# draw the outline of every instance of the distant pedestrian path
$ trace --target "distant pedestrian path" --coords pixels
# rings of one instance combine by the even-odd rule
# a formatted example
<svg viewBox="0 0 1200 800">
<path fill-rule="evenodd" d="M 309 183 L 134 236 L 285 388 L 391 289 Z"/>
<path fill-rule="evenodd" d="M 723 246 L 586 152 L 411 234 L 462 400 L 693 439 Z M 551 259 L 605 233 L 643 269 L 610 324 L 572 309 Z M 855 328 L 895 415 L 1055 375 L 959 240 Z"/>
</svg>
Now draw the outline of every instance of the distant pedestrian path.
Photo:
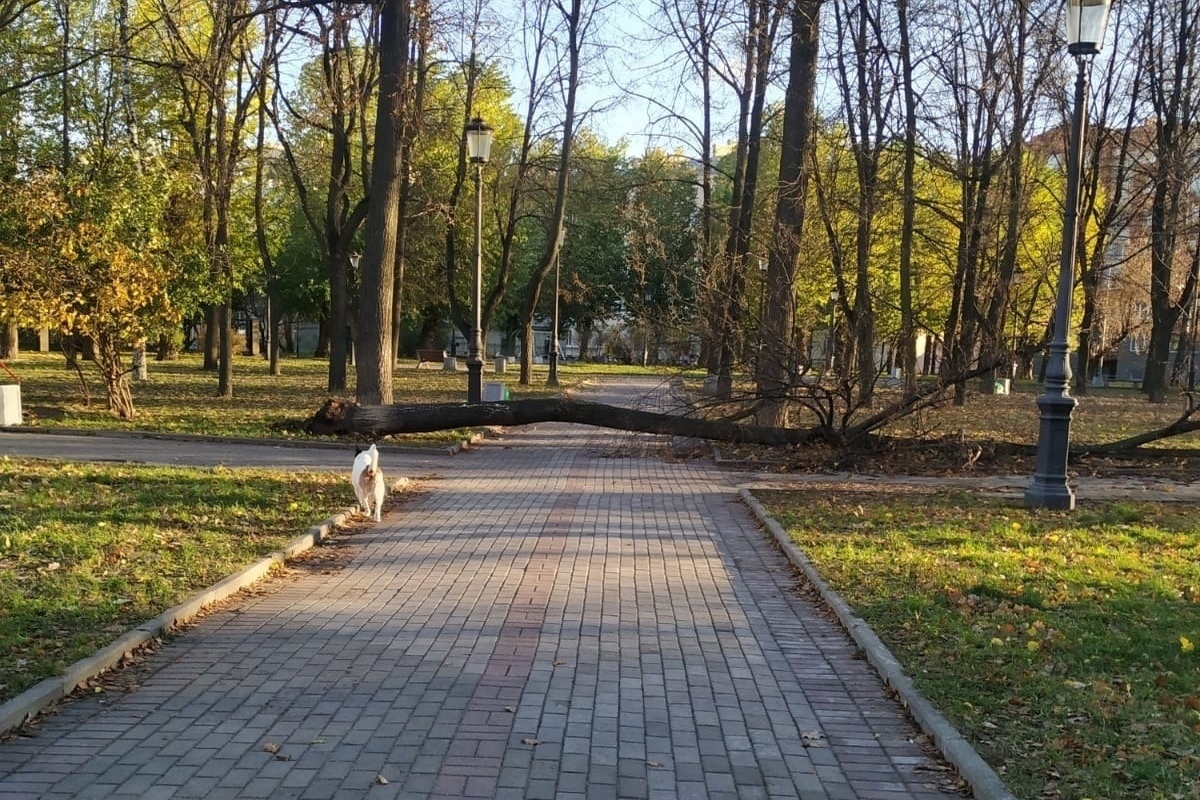
<svg viewBox="0 0 1200 800">
<path fill-rule="evenodd" d="M 37 723 L 29 737 L 0 742 L 0 798 L 555 798 L 575 800 L 606 798 L 802 798 L 806 800 L 929 799 L 961 796 L 938 788 L 942 769 L 921 745 L 918 733 L 839 627 L 795 589 L 793 573 L 737 499 L 734 476 L 701 462 L 625 456 L 630 434 L 548 423 L 518 430 L 438 464 L 379 525 L 347 538 L 353 555 L 341 569 L 303 570 L 276 589 L 208 617 L 153 655 L 136 691 L 86 696 Z M 597 387 L 587 398 L 630 405 L 670 402 L 667 387 L 647 381 L 621 381 Z"/>
</svg>

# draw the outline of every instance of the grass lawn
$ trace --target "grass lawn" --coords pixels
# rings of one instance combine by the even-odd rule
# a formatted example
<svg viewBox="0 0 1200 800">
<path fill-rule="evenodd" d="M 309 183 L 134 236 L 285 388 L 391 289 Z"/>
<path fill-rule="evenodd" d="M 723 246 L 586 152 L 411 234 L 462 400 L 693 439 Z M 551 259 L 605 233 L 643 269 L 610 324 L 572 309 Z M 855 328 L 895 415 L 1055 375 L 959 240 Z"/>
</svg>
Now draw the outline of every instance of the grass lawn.
<svg viewBox="0 0 1200 800">
<path fill-rule="evenodd" d="M 199 469 L 77 464 L 0 458 L 0 703 L 117 638 L 121 634 L 294 539 L 312 525 L 355 502 L 344 475 L 217 468 Z"/>
<path fill-rule="evenodd" d="M 1018 797 L 1168 800 L 1200 796 L 1200 583 L 1200 516 L 1186 503 L 1084 503 L 1073 513 L 1032 510 L 974 495 L 916 491 L 759 491 L 755 492 L 834 587 L 874 629 L 903 664 L 918 687 L 965 734 Z"/>
<path fill-rule="evenodd" d="M 132 383 L 137 417 L 124 423 L 108 411 L 104 389 L 91 364 L 83 364 L 91 402 L 86 405 L 77 374 L 66 369 L 60 353 L 25 353 L 6 365 L 20 380 L 26 424 L 32 427 L 104 430 L 136 430 L 249 437 L 302 438 L 306 435 L 272 429 L 274 423 L 308 418 L 331 394 L 326 391 L 328 372 L 326 360 L 285 358 L 280 376 L 269 376 L 266 361 L 260 357 L 236 357 L 233 368 L 234 400 L 228 402 L 215 397 L 217 374 L 202 370 L 200 355 L 189 354 L 172 361 L 149 363 L 150 381 Z M 405 360 L 395 373 L 395 403 L 465 403 L 467 379 L 465 368 L 451 374 L 436 368 L 417 369 L 415 360 Z M 501 374 L 493 373 L 491 362 L 485 365 L 484 382 L 504 381 L 514 399 L 554 395 L 594 376 L 647 373 L 639 368 L 569 362 L 559 365 L 560 390 L 545 386 L 548 367 L 536 364 L 530 386 L 519 386 L 519 371 L 511 367 Z M 390 438 L 393 443 L 427 444 L 461 440 L 467 432 L 461 430 Z M 349 367 L 348 376 L 352 399 L 354 368 Z M 0 373 L 0 383 L 10 380 L 7 374 Z"/>
<path fill-rule="evenodd" d="M 948 405 L 894 422 L 885 432 L 899 436 L 963 434 L 970 439 L 993 439 L 1017 443 L 1035 444 L 1038 436 L 1038 409 L 1035 399 L 1045 390 L 1041 384 L 1030 382 L 1013 383 L 1012 395 L 1000 396 L 970 394 L 964 406 Z M 1092 388 L 1087 395 L 1076 397 L 1077 405 L 1071 422 L 1071 441 L 1073 446 L 1117 441 L 1142 432 L 1163 427 L 1177 420 L 1186 406 L 1183 392 L 1168 393 L 1168 401 L 1162 404 L 1149 404 L 1142 393 L 1136 389 Z M 1163 450 L 1200 448 L 1200 432 L 1195 432 L 1152 443 L 1149 447 Z M 888 396 L 885 392 L 882 396 L 885 403 Z"/>
</svg>

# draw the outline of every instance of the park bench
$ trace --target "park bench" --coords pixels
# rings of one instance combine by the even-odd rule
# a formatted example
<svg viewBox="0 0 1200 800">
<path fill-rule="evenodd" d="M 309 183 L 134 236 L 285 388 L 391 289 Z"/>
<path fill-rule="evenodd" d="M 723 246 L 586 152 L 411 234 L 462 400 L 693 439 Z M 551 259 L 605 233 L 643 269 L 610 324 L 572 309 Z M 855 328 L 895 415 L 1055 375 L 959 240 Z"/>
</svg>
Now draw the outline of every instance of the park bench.
<svg viewBox="0 0 1200 800">
<path fill-rule="evenodd" d="M 1105 381 L 1105 386 L 1108 388 L 1117 388 L 1140 389 L 1141 385 L 1141 381 L 1128 379 L 1109 379 Z"/>
<path fill-rule="evenodd" d="M 446 352 L 442 349 L 417 349 L 417 355 L 418 361 L 417 368 L 419 369 L 423 364 L 428 363 L 442 366 L 446 358 Z"/>
</svg>

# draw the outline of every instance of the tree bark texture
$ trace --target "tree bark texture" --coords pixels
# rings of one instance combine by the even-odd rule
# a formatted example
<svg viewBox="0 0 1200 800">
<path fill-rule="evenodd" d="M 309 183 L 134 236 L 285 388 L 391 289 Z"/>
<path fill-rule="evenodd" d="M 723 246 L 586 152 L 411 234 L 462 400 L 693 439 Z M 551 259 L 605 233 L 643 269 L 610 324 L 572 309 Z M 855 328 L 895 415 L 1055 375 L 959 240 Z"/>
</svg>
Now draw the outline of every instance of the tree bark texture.
<svg viewBox="0 0 1200 800">
<path fill-rule="evenodd" d="M 356 393 L 362 403 L 391 403 L 393 392 L 392 371 L 394 360 L 391 350 L 393 317 L 394 267 L 396 259 L 402 169 L 400 147 L 408 50 L 409 18 L 408 4 L 399 0 L 390 0 L 384 4 L 380 20 L 380 61 L 381 65 L 373 163 L 365 233 L 365 250 L 361 265 L 360 320 L 356 345 Z"/>
<path fill-rule="evenodd" d="M 813 109 L 817 72 L 820 0 L 813 2 L 797 2 L 793 10 L 789 81 L 785 102 L 778 196 L 766 275 L 768 298 L 763 321 L 762 340 L 773 345 L 763 348 L 758 376 L 758 390 L 763 400 L 758 416 L 759 423 L 769 427 L 784 427 L 787 423 L 787 396 L 791 383 L 795 305 L 794 290 L 797 262 L 805 217 L 805 202 L 808 192 L 808 158 L 813 125 Z"/>
<path fill-rule="evenodd" d="M 747 426 L 719 420 L 706 420 L 623 408 L 585 401 L 561 398 L 547 398 L 495 403 L 356 406 L 330 400 L 307 421 L 306 430 L 312 434 L 359 434 L 374 437 L 400 433 L 413 433 L 481 426 L 515 426 L 545 422 L 566 422 L 623 430 L 714 440 L 775 446 L 800 444 L 829 438 L 827 432 L 820 429 L 788 429 Z"/>
</svg>

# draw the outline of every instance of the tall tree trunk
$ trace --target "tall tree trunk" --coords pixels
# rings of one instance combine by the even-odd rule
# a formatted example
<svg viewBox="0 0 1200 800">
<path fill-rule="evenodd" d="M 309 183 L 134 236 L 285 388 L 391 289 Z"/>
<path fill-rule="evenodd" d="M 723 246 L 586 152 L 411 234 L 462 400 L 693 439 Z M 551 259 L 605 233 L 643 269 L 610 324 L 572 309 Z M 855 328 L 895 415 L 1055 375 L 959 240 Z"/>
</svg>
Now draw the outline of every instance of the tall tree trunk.
<svg viewBox="0 0 1200 800">
<path fill-rule="evenodd" d="M 233 318 L 234 312 L 231 300 L 227 299 L 222 305 L 220 311 L 220 327 L 219 336 L 220 354 L 218 366 L 218 385 L 217 396 L 224 399 L 233 399 L 233 358 L 234 354 L 233 337 Z"/>
<path fill-rule="evenodd" d="M 410 102 L 405 106 L 400 140 L 402 172 L 398 214 L 400 228 L 398 232 L 397 251 L 394 267 L 394 287 L 392 317 L 393 321 L 390 351 L 393 365 L 398 363 L 401 338 L 401 323 L 403 308 L 403 292 L 407 254 L 409 208 L 412 201 L 412 183 L 408 178 L 408 165 L 411 159 L 411 154 L 421 130 L 421 124 L 424 114 L 426 90 L 426 77 L 429 69 L 428 50 L 431 36 L 429 6 L 428 0 L 419 0 L 416 4 L 416 40 L 411 43 L 414 54 L 409 72 L 411 76 Z"/>
<path fill-rule="evenodd" d="M 901 320 L 899 349 L 905 392 L 910 394 L 916 391 L 918 369 L 916 343 L 917 334 L 914 304 L 917 276 L 914 271 L 912 254 L 916 203 L 915 176 L 917 137 L 917 103 L 914 87 L 914 68 L 912 59 L 909 17 L 909 0 L 897 0 L 897 8 L 900 43 L 901 73 L 905 123 L 904 127 L 902 191 L 902 215 L 899 251 L 899 285 Z"/>
<path fill-rule="evenodd" d="M 746 283 L 746 274 L 757 191 L 758 169 L 761 150 L 765 97 L 769 78 L 770 60 L 778 16 L 771 12 L 776 6 L 770 3 L 751 0 L 743 82 L 739 90 L 739 139 L 733 186 L 733 198 L 723 260 L 723 281 L 718 292 L 720 306 L 717 348 L 717 379 L 716 394 L 720 399 L 732 396 L 733 372 L 742 336 L 742 320 L 746 311 L 742 304 Z"/>
<path fill-rule="evenodd" d="M 138 165 L 140 170 L 140 160 L 143 156 L 140 144 L 140 133 L 137 109 L 133 97 L 133 76 L 131 52 L 131 36 L 128 22 L 129 14 L 129 0 L 118 0 L 117 16 L 118 32 L 118 50 L 121 92 L 121 102 L 132 151 L 139 161 Z"/>
<path fill-rule="evenodd" d="M 371 96 L 376 79 L 377 50 L 375 41 L 355 41 L 351 34 L 351 17 L 360 12 L 341 2 L 328 5 L 328 18 L 317 8 L 313 9 L 315 23 L 319 27 L 322 75 L 329 100 L 327 124 L 330 150 L 319 212 L 316 187 L 309 188 L 305 171 L 293 151 L 286 126 L 281 123 L 279 91 L 272 93 L 268 111 L 299 198 L 298 206 L 320 249 L 331 293 L 325 329 L 314 356 L 328 359 L 327 391 L 342 394 L 347 390 L 347 363 L 350 351 L 351 311 L 351 261 L 354 257 L 356 234 L 367 214 L 366 199 L 352 200 L 356 182 L 361 182 L 363 196 L 369 195 L 369 173 L 370 138 L 366 129 L 365 98 Z M 378 8 L 373 5 L 364 26 L 372 30 L 376 28 Z M 283 82 L 276 59 L 273 63 L 276 85 Z M 357 153 L 360 163 L 356 162 L 352 138 L 358 137 Z"/>
<path fill-rule="evenodd" d="M 872 245 L 879 194 L 880 153 L 891 137 L 886 109 L 891 107 L 892 83 L 881 78 L 892 68 L 884 59 L 889 48 L 878 37 L 879 22 L 871 4 L 848 0 L 835 5 L 838 44 L 836 56 L 847 132 L 854 161 L 857 185 L 854 250 L 855 279 L 851 315 L 853 340 L 856 357 L 858 404 L 869 407 L 872 403 L 876 372 L 874 360 L 874 317 L 871 284 L 873 258 Z"/>
<path fill-rule="evenodd" d="M 62 27 L 62 37 L 60 49 L 60 83 L 61 101 L 60 114 L 61 168 L 64 176 L 70 174 L 72 163 L 71 136 L 71 81 L 73 73 L 70 67 L 71 17 L 71 0 L 59 0 L 57 6 Z"/>
<path fill-rule="evenodd" d="M 0 358 L 8 360 L 16 360 L 19 356 L 19 328 L 16 322 L 0 323 Z"/>
<path fill-rule="evenodd" d="M 233 386 L 233 310 L 232 299 L 233 271 L 229 249 L 229 216 L 232 180 L 224 178 L 225 170 L 219 168 L 215 244 L 214 251 L 210 254 L 225 296 L 218 315 L 219 325 L 219 347 L 217 396 L 224 399 L 232 399 L 234 393 Z M 227 164 L 223 143 L 224 125 L 218 122 L 217 131 L 222 140 L 218 145 L 220 163 Z"/>
<path fill-rule="evenodd" d="M 569 54 L 564 109 L 563 133 L 558 162 L 558 171 L 552 215 L 547 226 L 546 245 L 526 285 L 520 308 L 523 335 L 520 385 L 529 385 L 532 378 L 533 346 L 533 320 L 540 298 L 541 286 L 558 259 L 562 241 L 569 182 L 569 171 L 574 142 L 576 121 L 576 102 L 580 77 L 580 59 L 586 25 L 581 0 L 568 0 L 561 8 L 568 31 L 566 46 Z"/>
<path fill-rule="evenodd" d="M 258 107 L 258 121 L 256 145 L 254 211 L 255 225 L 255 240 L 265 277 L 267 304 L 265 318 L 263 322 L 265 329 L 265 343 L 270 364 L 270 374 L 279 375 L 276 339 L 275 314 L 275 265 L 268 243 L 264 207 L 264 175 L 266 165 L 264 155 L 266 124 L 267 97 L 262 89 L 266 84 L 264 80 L 260 85 L 260 99 Z M 247 336 L 248 351 L 253 355 L 253 340 L 248 329 Z M 268 19 L 268 26 L 272 22 Z"/>
<path fill-rule="evenodd" d="M 1151 303 L 1152 323 L 1143 388 L 1152 403 L 1165 402 L 1167 369 L 1172 337 L 1187 298 L 1180 299 L 1174 292 L 1176 263 L 1179 259 L 1180 237 L 1186 232 L 1188 203 L 1187 195 L 1196 171 L 1197 120 L 1200 116 L 1200 88 L 1197 84 L 1193 55 L 1200 43 L 1200 20 L 1191 4 L 1184 3 L 1152 2 L 1147 8 L 1143 44 L 1149 77 L 1150 103 L 1154 116 L 1154 192 L 1151 207 Z"/>
<path fill-rule="evenodd" d="M 763 324 L 764 340 L 773 344 L 761 353 L 763 361 L 758 380 L 758 390 L 762 400 L 757 418 L 759 426 L 784 428 L 788 421 L 788 393 L 791 383 L 791 356 L 795 346 L 794 328 L 795 308 L 794 291 L 796 267 L 805 218 L 805 202 L 808 191 L 808 154 L 811 147 L 815 92 L 819 50 L 819 19 L 821 0 L 795 0 L 791 11 L 792 23 L 788 84 L 784 101 L 784 115 L 779 176 L 779 189 L 766 275 L 768 297 Z"/>
<path fill-rule="evenodd" d="M 379 57 L 381 66 L 375 132 L 375 141 L 365 234 L 365 246 L 361 266 L 362 283 L 359 323 L 356 339 L 356 394 L 361 404 L 391 404 L 393 396 L 392 372 L 395 358 L 391 351 L 393 317 L 394 265 L 396 260 L 402 169 L 400 147 L 404 108 L 404 89 L 408 67 L 410 15 L 407 0 L 386 0 L 381 11 Z"/>
<path fill-rule="evenodd" d="M 123 366 L 119 346 L 106 334 L 100 334 L 96 340 L 95 360 L 105 385 L 109 409 L 115 413 L 123 420 L 132 419 L 136 413 L 126 371 Z"/>
<path fill-rule="evenodd" d="M 217 371 L 220 353 L 220 345 L 219 332 L 221 324 L 221 316 L 220 307 L 214 303 L 204 308 L 203 359 L 202 368 L 206 371 Z"/>
</svg>

